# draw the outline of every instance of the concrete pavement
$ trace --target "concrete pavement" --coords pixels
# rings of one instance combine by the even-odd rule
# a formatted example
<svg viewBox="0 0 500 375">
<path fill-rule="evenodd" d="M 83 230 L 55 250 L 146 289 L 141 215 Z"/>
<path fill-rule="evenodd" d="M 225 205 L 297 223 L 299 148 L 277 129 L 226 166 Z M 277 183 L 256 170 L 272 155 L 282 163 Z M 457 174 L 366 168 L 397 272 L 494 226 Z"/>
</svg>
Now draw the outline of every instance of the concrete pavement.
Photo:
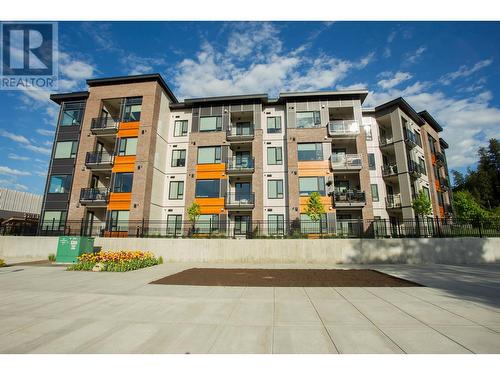
<svg viewBox="0 0 500 375">
<path fill-rule="evenodd" d="M 500 265 L 462 267 L 441 265 L 321 266 L 305 265 L 301 268 L 371 268 L 420 283 L 427 287 L 393 288 L 276 288 L 149 285 L 151 281 L 188 268 L 215 265 L 191 264 L 165 264 L 156 267 L 125 273 L 66 272 L 64 267 L 44 266 L 15 266 L 0 269 L 0 353 L 500 353 Z M 297 265 L 224 265 L 218 267 L 297 267 Z"/>
</svg>

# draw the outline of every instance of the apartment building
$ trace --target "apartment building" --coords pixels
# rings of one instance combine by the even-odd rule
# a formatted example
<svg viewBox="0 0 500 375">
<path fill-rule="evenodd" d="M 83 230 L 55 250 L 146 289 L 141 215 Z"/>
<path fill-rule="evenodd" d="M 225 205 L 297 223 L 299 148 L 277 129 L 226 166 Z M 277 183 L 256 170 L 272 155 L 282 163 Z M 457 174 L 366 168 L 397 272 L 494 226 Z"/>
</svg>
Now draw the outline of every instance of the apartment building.
<svg viewBox="0 0 500 375">
<path fill-rule="evenodd" d="M 305 232 L 339 233 L 349 229 L 355 221 L 364 228 L 368 228 L 375 218 L 395 223 L 416 217 L 410 203 L 422 188 L 433 204 L 433 216 L 444 218 L 451 214 L 451 201 L 445 155 L 446 142 L 438 136 L 442 128 L 426 111 L 417 113 L 402 97 L 371 109 L 362 107 L 368 91 L 360 90 L 280 93 L 276 99 L 264 94 L 195 98 L 179 102 L 159 73 L 88 80 L 88 91 L 51 95 L 52 100 L 61 106 L 43 203 L 41 228 L 66 228 L 71 225 L 102 228 L 102 233 L 131 232 L 137 222 L 166 223 L 161 230 L 177 233 L 188 218 L 188 210 L 195 201 L 201 210 L 196 229 L 199 233 L 209 231 L 244 237 L 261 224 L 268 234 L 280 234 L 292 223 Z M 312 223 L 305 213 L 308 199 L 312 191 L 320 194 L 325 213 L 319 222 Z"/>
</svg>

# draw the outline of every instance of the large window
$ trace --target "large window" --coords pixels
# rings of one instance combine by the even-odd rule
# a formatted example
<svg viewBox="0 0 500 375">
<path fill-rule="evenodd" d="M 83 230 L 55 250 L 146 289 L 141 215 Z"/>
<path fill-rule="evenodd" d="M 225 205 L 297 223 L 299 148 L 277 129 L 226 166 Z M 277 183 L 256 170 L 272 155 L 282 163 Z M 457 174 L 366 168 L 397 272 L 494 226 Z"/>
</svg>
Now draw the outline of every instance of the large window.
<svg viewBox="0 0 500 375">
<path fill-rule="evenodd" d="M 267 164 L 270 165 L 281 165 L 283 161 L 282 160 L 282 147 L 268 147 L 267 150 Z"/>
<path fill-rule="evenodd" d="M 379 201 L 379 197 L 378 186 L 377 184 L 371 184 L 371 190 L 372 198 L 373 202 L 377 202 Z"/>
<path fill-rule="evenodd" d="M 111 211 L 109 219 L 110 223 L 110 229 L 113 231 L 128 231 L 129 227 L 129 211 L 127 210 L 113 210 L 115 211 Z"/>
<path fill-rule="evenodd" d="M 284 235 L 284 215 L 282 214 L 269 214 L 268 217 L 268 234 L 271 235 Z"/>
<path fill-rule="evenodd" d="M 310 217 L 306 214 L 300 214 L 300 220 L 301 232 L 305 234 L 313 234 L 328 233 L 328 227 L 327 216 L 325 213 L 320 215 L 320 220 L 316 221 L 312 221 Z"/>
<path fill-rule="evenodd" d="M 425 164 L 425 160 L 423 158 L 419 157 L 419 163 L 421 171 L 421 172 L 423 175 L 427 175 Z"/>
<path fill-rule="evenodd" d="M 323 160 L 323 150 L 322 143 L 305 143 L 297 145 L 298 149 L 298 161 L 316 161 Z"/>
<path fill-rule="evenodd" d="M 267 133 L 281 133 L 281 117 L 267 117 Z"/>
<path fill-rule="evenodd" d="M 57 142 L 56 147 L 55 156 L 54 154 L 54 159 L 75 158 L 77 153 L 78 145 L 78 141 L 64 141 L 60 142 Z"/>
<path fill-rule="evenodd" d="M 198 233 L 208 233 L 217 232 L 219 229 L 219 216 L 216 214 L 210 214 L 208 215 L 200 215 L 198 219 L 195 224 L 195 232 Z"/>
<path fill-rule="evenodd" d="M 71 175 L 53 175 L 50 179 L 49 189 L 48 193 L 68 193 L 70 189 L 71 185 Z"/>
<path fill-rule="evenodd" d="M 167 216 L 167 235 L 172 235 L 177 236 L 182 235 L 182 215 L 172 214 L 171 214 Z"/>
<path fill-rule="evenodd" d="M 84 102 L 77 102 L 73 103 L 64 103 L 63 109 L 62 111 L 60 125 L 63 126 L 72 126 L 81 125 L 85 104 Z"/>
<path fill-rule="evenodd" d="M 429 200 L 430 202 L 430 193 L 429 188 L 425 187 L 423 187 L 423 191 L 426 196 Z"/>
<path fill-rule="evenodd" d="M 174 137 L 178 137 L 185 136 L 188 134 L 188 121 L 186 120 L 176 120 L 174 124 Z"/>
<path fill-rule="evenodd" d="M 65 224 L 67 212 L 65 211 L 45 211 L 42 223 L 42 229 L 46 230 L 50 230 L 57 229 Z"/>
<path fill-rule="evenodd" d="M 283 198 L 284 195 L 283 190 L 283 180 L 268 180 L 268 198 L 271 199 L 279 199 Z"/>
<path fill-rule="evenodd" d="M 185 166 L 186 156 L 186 150 L 173 150 L 172 155 L 171 167 L 183 167 Z"/>
<path fill-rule="evenodd" d="M 317 127 L 321 125 L 321 121 L 320 112 L 318 111 L 310 111 L 308 112 L 297 112 L 296 115 L 296 127 L 299 128 L 310 128 Z"/>
<path fill-rule="evenodd" d="M 368 165 L 370 170 L 375 170 L 376 168 L 375 159 L 375 155 L 372 153 L 368 153 Z"/>
<path fill-rule="evenodd" d="M 115 175 L 113 192 L 122 193 L 126 193 L 131 192 L 132 188 L 133 180 L 133 173 L 127 172 L 125 173 L 116 173 Z"/>
<path fill-rule="evenodd" d="M 216 179 L 214 180 L 196 180 L 195 197 L 198 198 L 218 198 L 220 190 L 220 180 Z"/>
<path fill-rule="evenodd" d="M 121 156 L 125 156 L 136 155 L 137 145 L 137 137 L 132 137 L 130 138 L 120 138 L 119 140 L 118 155 Z"/>
<path fill-rule="evenodd" d="M 221 131 L 222 129 L 222 117 L 220 116 L 212 116 L 208 117 L 200 117 L 199 127 L 199 131 L 201 132 L 206 131 Z"/>
<path fill-rule="evenodd" d="M 431 153 L 434 154 L 436 153 L 436 149 L 435 144 L 436 143 L 432 136 L 428 135 L 428 141 Z"/>
<path fill-rule="evenodd" d="M 140 96 L 135 98 L 126 98 L 123 111 L 122 122 L 133 122 L 140 121 L 142 104 L 142 99 Z"/>
<path fill-rule="evenodd" d="M 183 197 L 184 186 L 184 182 L 182 181 L 172 181 L 170 182 L 169 191 L 169 199 L 174 200 L 181 200 Z"/>
<path fill-rule="evenodd" d="M 198 150 L 198 154 L 197 163 L 200 164 L 214 164 L 221 163 L 221 148 L 220 146 L 217 146 L 213 147 L 199 147 Z"/>
<path fill-rule="evenodd" d="M 316 192 L 323 196 L 325 195 L 325 180 L 323 176 L 317 177 L 299 177 L 299 190 L 300 196 L 309 196 L 311 193 Z"/>
</svg>

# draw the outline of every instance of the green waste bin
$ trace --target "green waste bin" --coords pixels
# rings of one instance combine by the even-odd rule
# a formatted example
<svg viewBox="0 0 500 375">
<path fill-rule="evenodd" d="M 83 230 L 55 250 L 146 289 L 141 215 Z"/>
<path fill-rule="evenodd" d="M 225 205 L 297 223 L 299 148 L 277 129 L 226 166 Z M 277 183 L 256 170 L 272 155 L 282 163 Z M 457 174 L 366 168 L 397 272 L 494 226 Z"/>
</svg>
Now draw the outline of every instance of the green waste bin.
<svg viewBox="0 0 500 375">
<path fill-rule="evenodd" d="M 57 249 L 56 262 L 59 263 L 76 263 L 78 256 L 84 253 L 93 253 L 94 238 L 86 236 L 60 236 L 58 240 L 58 245 Z"/>
</svg>

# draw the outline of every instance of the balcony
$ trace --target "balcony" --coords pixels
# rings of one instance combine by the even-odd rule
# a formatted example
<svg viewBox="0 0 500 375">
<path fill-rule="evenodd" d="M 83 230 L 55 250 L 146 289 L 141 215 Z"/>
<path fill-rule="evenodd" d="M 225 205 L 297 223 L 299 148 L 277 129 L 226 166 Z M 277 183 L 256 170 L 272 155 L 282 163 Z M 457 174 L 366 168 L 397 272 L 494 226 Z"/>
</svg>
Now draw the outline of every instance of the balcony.
<svg viewBox="0 0 500 375">
<path fill-rule="evenodd" d="M 107 205 L 109 197 L 109 190 L 106 188 L 82 188 L 80 195 L 80 203 L 88 207 L 104 207 Z"/>
<path fill-rule="evenodd" d="M 93 118 L 91 124 L 91 130 L 92 134 L 97 135 L 108 136 L 115 135 L 118 130 L 118 121 L 117 121 L 110 117 L 101 117 L 97 118 Z"/>
<path fill-rule="evenodd" d="M 250 123 L 250 126 L 246 126 L 242 127 L 238 126 L 233 126 L 226 131 L 226 140 L 230 142 L 251 142 L 254 138 L 254 125 Z"/>
<path fill-rule="evenodd" d="M 225 197 L 225 208 L 229 209 L 244 210 L 252 210 L 255 206 L 255 193 L 227 193 Z"/>
<path fill-rule="evenodd" d="M 114 159 L 114 155 L 110 154 L 106 152 L 87 152 L 85 162 L 86 167 L 92 170 L 99 171 L 109 170 L 113 167 Z"/>
<path fill-rule="evenodd" d="M 356 171 L 362 169 L 362 159 L 361 154 L 335 154 L 335 153 L 331 155 L 331 166 L 332 170 L 336 171 L 345 170 L 352 170 Z"/>
<path fill-rule="evenodd" d="M 366 203 L 365 192 L 361 191 L 353 190 L 349 190 L 345 191 L 335 191 L 334 196 L 335 208 L 346 208 L 363 207 Z"/>
<path fill-rule="evenodd" d="M 414 132 L 409 130 L 406 130 L 405 132 L 405 136 L 404 140 L 406 145 L 411 149 L 412 149 L 418 145 L 417 138 Z"/>
<path fill-rule="evenodd" d="M 394 143 L 394 141 L 392 137 L 391 138 L 383 137 L 379 137 L 379 143 L 380 147 L 384 147 L 386 146 L 393 145 Z"/>
<path fill-rule="evenodd" d="M 410 159 L 409 161 L 408 159 L 408 168 L 410 176 L 414 178 L 420 178 L 422 174 L 422 168 L 419 164 L 414 161 Z"/>
<path fill-rule="evenodd" d="M 231 157 L 227 159 L 226 168 L 226 175 L 250 175 L 254 173 L 255 164 L 253 157 Z"/>
<path fill-rule="evenodd" d="M 388 165 L 383 165 L 382 168 L 382 177 L 389 177 L 396 176 L 398 173 L 397 165 L 395 164 L 390 164 Z"/>
<path fill-rule="evenodd" d="M 436 164 L 440 166 L 444 166 L 445 164 L 446 163 L 444 154 L 440 152 L 436 152 L 435 154 L 436 160 Z"/>
<path fill-rule="evenodd" d="M 394 194 L 390 195 L 387 195 L 386 200 L 386 208 L 389 209 L 398 209 L 402 207 L 401 199 L 401 195 L 399 194 Z"/>
<path fill-rule="evenodd" d="M 449 189 L 449 184 L 447 179 L 440 176 L 439 181 L 441 191 L 448 191 Z"/>
<path fill-rule="evenodd" d="M 336 120 L 328 122 L 328 132 L 331 137 L 342 138 L 354 138 L 360 133 L 360 129 L 359 125 L 356 121 L 352 120 Z"/>
</svg>

